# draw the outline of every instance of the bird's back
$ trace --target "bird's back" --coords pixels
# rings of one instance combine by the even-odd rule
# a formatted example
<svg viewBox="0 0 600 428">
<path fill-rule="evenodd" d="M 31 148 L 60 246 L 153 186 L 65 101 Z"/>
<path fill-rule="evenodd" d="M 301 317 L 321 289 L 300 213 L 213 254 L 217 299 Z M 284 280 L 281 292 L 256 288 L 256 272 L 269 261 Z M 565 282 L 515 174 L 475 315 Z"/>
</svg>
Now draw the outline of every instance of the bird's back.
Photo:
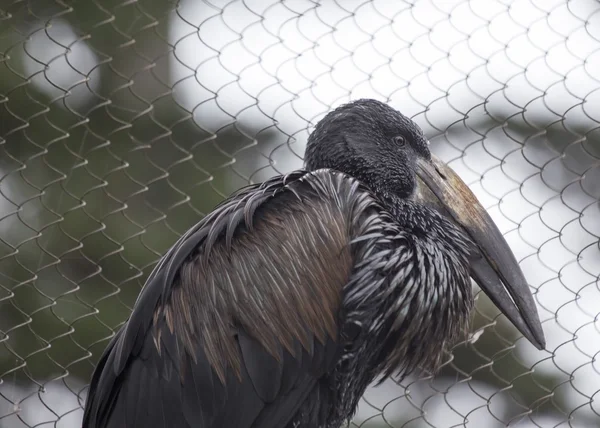
<svg viewBox="0 0 600 428">
<path fill-rule="evenodd" d="M 149 278 L 129 320 L 108 345 L 93 376 L 85 411 L 83 426 L 87 428 L 153 426 L 212 428 L 223 427 L 256 428 L 279 428 L 298 421 L 300 427 L 314 427 L 330 418 L 331 408 L 341 398 L 327 385 L 343 350 L 341 344 L 347 332 L 342 331 L 344 288 L 356 270 L 356 263 L 394 228 L 371 194 L 355 180 L 343 174 L 327 170 L 308 173 L 300 171 L 247 188 L 232 196 L 183 236 L 161 260 Z"/>
</svg>

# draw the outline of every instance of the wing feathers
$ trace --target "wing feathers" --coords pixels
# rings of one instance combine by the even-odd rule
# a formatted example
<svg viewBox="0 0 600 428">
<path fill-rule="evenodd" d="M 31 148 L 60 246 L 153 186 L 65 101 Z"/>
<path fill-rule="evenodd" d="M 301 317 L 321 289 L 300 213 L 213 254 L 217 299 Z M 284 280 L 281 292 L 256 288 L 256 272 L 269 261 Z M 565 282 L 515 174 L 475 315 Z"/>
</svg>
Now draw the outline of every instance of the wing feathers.
<svg viewBox="0 0 600 428">
<path fill-rule="evenodd" d="M 237 192 L 182 236 L 152 271 L 128 322 L 107 348 L 94 375 L 84 416 L 84 427 L 161 426 L 209 428 L 232 426 L 243 428 L 280 428 L 286 426 L 297 412 L 306 419 L 314 407 L 328 404 L 330 391 L 321 390 L 319 379 L 331 371 L 339 355 L 338 342 L 342 291 L 353 272 L 357 249 L 363 242 L 350 240 L 359 236 L 368 241 L 375 234 L 375 219 L 361 214 L 377 204 L 356 181 L 340 173 L 322 170 L 311 173 L 300 171 Z M 365 224 L 355 221 L 359 217 L 366 220 Z"/>
<path fill-rule="evenodd" d="M 227 218 L 223 214 L 217 217 L 203 245 L 210 246 L 210 263 L 203 262 L 204 247 L 200 250 L 201 256 L 187 260 L 180 269 L 180 279 L 176 283 L 164 307 L 170 307 L 178 333 L 189 353 L 196 342 L 203 342 L 209 361 L 222 380 L 227 367 L 233 368 L 239 376 L 241 363 L 233 342 L 231 326 L 237 322 L 251 335 L 276 359 L 280 345 L 292 353 L 292 342 L 297 339 L 308 351 L 312 334 L 322 343 L 329 337 L 336 338 L 342 286 L 347 282 L 352 270 L 352 264 L 346 215 L 338 205 L 318 194 L 307 184 L 295 183 L 306 200 L 302 203 L 290 192 L 281 192 L 266 205 L 262 200 L 272 192 L 261 191 L 238 206 L 238 210 L 255 210 L 253 230 L 249 230 L 245 223 L 239 225 L 232 237 L 232 246 L 228 248 L 226 241 L 219 239 L 222 233 L 227 234 Z M 185 313 L 194 314 L 195 322 L 191 324 L 186 320 Z M 327 190 L 325 180 L 313 180 L 321 184 L 317 188 Z"/>
<path fill-rule="evenodd" d="M 283 357 L 282 351 L 276 357 L 269 355 L 264 355 L 264 350 L 260 344 L 249 337 L 242 331 L 240 331 L 238 338 L 245 367 L 256 391 L 261 400 L 267 403 L 274 401 L 280 392 L 283 369 L 282 361 Z"/>
</svg>

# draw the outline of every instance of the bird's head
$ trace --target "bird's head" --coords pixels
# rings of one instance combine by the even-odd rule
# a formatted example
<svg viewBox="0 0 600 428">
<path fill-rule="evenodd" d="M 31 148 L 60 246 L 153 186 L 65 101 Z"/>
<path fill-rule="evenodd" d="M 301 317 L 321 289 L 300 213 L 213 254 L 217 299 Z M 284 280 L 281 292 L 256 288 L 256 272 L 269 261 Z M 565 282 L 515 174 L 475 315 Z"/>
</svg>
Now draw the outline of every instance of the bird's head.
<svg viewBox="0 0 600 428">
<path fill-rule="evenodd" d="M 343 105 L 329 113 L 318 123 L 308 141 L 305 158 L 306 168 L 310 170 L 329 168 L 345 173 L 361 181 L 387 205 L 396 200 L 409 201 L 432 209 L 432 215 L 443 216 L 473 243 L 470 267 L 472 277 L 496 305 L 530 342 L 539 349 L 545 348 L 545 339 L 534 301 L 518 263 L 504 238 L 490 217 L 467 186 L 452 169 L 430 153 L 428 141 L 423 132 L 416 123 L 388 105 L 375 100 L 363 99 Z"/>
<path fill-rule="evenodd" d="M 318 124 L 309 138 L 305 158 L 306 167 L 310 170 L 321 168 L 331 168 L 348 174 L 358 179 L 380 196 L 389 194 L 398 197 L 407 199 L 413 195 L 417 187 L 417 161 L 422 160 L 427 161 L 431 160 L 428 141 L 421 130 L 414 122 L 386 104 L 372 99 L 362 99 L 341 106 L 324 117 Z"/>
</svg>

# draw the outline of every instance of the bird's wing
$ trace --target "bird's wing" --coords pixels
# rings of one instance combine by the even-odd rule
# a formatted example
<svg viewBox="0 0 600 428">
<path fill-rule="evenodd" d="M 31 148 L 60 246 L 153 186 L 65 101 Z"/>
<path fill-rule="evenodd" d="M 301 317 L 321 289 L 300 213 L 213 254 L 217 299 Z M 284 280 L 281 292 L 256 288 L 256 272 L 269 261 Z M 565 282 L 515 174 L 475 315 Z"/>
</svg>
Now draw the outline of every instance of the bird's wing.
<svg viewBox="0 0 600 428">
<path fill-rule="evenodd" d="M 183 236 L 161 260 L 148 279 L 129 320 L 108 345 L 93 376 L 88 396 L 83 426 L 87 428 L 148 426 L 212 428 L 222 427 L 257 428 L 278 428 L 286 426 L 303 402 L 308 410 L 318 379 L 331 370 L 339 354 L 339 321 L 342 290 L 352 273 L 356 260 L 352 241 L 363 242 L 371 237 L 373 220 L 380 209 L 377 203 L 357 181 L 337 172 L 322 170 L 309 173 L 302 171 L 274 178 L 260 185 L 247 188 L 232 196 Z"/>
</svg>

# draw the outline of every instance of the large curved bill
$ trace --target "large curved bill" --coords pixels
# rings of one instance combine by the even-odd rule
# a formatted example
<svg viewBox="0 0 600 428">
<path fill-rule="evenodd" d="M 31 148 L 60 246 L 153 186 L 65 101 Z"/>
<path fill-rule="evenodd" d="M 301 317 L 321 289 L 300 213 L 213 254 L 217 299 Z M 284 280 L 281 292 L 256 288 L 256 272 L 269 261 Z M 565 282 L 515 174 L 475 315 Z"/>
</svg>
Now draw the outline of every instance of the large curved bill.
<svg viewBox="0 0 600 428">
<path fill-rule="evenodd" d="M 506 241 L 488 214 L 468 187 L 453 170 L 433 155 L 431 162 L 422 159 L 418 161 L 419 191 L 417 197 L 422 202 L 431 204 L 465 231 L 481 250 L 471 261 L 471 275 L 480 287 L 515 326 L 537 349 L 545 349 L 545 338 L 534 301 L 523 273 Z"/>
</svg>

